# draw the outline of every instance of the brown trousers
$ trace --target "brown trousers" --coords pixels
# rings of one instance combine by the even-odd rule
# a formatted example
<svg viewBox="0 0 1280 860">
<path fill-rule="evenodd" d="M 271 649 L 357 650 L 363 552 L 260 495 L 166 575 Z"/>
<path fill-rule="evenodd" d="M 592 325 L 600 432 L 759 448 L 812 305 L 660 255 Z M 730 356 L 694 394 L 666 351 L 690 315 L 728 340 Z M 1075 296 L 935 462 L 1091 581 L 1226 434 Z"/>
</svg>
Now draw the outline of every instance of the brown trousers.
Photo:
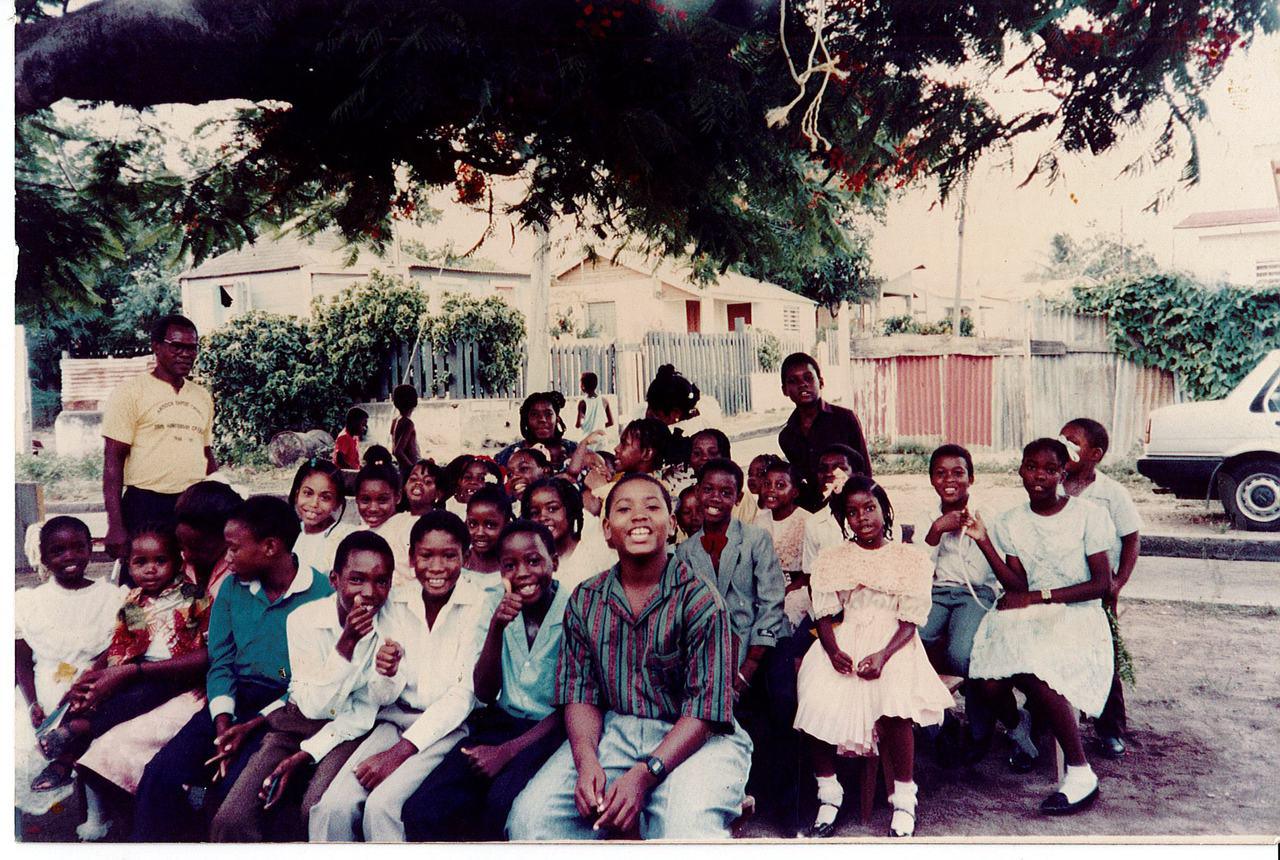
<svg viewBox="0 0 1280 860">
<path fill-rule="evenodd" d="M 210 828 L 210 840 L 214 842 L 243 842 L 284 841 L 306 841 L 308 814 L 364 738 L 344 742 L 327 754 L 316 766 L 302 797 L 300 809 L 285 800 L 266 813 L 259 792 L 264 782 L 282 761 L 299 750 L 301 743 L 326 725 L 327 721 L 307 719 L 291 701 L 267 716 L 268 731 L 260 747 L 251 757 L 215 815 Z M 306 778 L 306 768 L 294 773 L 291 781 Z"/>
</svg>

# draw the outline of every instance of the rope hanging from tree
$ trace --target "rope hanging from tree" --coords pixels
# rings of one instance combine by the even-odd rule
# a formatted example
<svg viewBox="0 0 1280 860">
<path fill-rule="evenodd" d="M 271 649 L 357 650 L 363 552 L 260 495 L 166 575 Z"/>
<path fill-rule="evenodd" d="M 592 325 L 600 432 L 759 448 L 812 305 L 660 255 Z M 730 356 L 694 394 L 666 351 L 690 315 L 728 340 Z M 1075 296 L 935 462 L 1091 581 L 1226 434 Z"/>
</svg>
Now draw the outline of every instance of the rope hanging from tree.
<svg viewBox="0 0 1280 860">
<path fill-rule="evenodd" d="M 800 123 L 801 132 L 809 143 L 811 151 L 830 148 L 830 142 L 819 132 L 818 121 L 822 103 L 827 86 L 833 76 L 843 80 L 849 76 L 849 72 L 838 67 L 826 44 L 824 33 L 827 23 L 827 0 L 819 0 L 815 11 L 814 24 L 814 36 L 803 72 L 798 72 L 787 45 L 785 33 L 787 0 L 780 0 L 779 34 L 783 52 L 791 75 L 799 88 L 799 92 L 788 104 L 771 109 L 764 114 L 768 127 L 781 127 L 787 124 L 790 111 L 804 99 L 808 80 L 815 75 L 822 75 L 817 92 L 804 111 Z M 814 63 L 820 52 L 823 62 Z"/>
</svg>

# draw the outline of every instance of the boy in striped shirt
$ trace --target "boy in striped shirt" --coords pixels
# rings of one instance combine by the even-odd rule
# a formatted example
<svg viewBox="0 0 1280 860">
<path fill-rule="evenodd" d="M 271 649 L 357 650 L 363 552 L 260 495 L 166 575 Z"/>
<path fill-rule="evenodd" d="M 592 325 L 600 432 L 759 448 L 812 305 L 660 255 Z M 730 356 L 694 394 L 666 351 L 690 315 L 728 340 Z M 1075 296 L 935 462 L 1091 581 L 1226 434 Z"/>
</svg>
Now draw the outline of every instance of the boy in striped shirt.
<svg viewBox="0 0 1280 860">
<path fill-rule="evenodd" d="M 691 840 L 724 839 L 742 804 L 752 750 L 750 738 L 733 722 L 731 628 L 721 597 L 682 563 L 667 558 L 666 539 L 674 526 L 669 495 L 658 479 L 638 473 L 625 475 L 612 489 L 605 503 L 604 531 L 619 556 L 619 564 L 578 586 L 568 603 L 557 676 L 557 702 L 564 705 L 568 738 L 516 800 L 506 826 L 514 840 L 590 839 L 639 831 L 640 838 Z"/>
</svg>

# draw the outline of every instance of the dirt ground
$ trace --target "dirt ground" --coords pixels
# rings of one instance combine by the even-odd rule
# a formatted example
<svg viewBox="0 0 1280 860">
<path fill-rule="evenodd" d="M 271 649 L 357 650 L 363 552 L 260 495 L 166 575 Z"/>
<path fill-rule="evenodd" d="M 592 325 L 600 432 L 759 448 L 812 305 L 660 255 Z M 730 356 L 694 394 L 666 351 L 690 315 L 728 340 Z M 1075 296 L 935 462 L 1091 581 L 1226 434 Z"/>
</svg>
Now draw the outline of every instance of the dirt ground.
<svg viewBox="0 0 1280 860">
<path fill-rule="evenodd" d="M 1043 755 L 1035 772 L 1014 776 L 1004 765 L 1008 747 L 999 740 L 986 760 L 974 769 L 941 769 L 924 743 L 917 750 L 917 780 L 920 784 L 919 837 L 943 839 L 996 837 L 1047 840 L 1161 836 L 1188 839 L 1217 835 L 1273 838 L 1280 833 L 1280 744 L 1280 615 L 1273 611 L 1134 601 L 1122 607 L 1122 626 L 1138 670 L 1137 686 L 1126 691 L 1130 724 L 1130 753 L 1116 763 L 1089 753 L 1101 781 L 1101 798 L 1090 811 L 1066 819 L 1039 816 L 1036 806 L 1054 787 L 1052 754 Z M 79 805 L 73 802 L 53 814 L 18 821 L 18 839 L 33 842 L 75 841 L 74 827 L 83 818 Z M 883 836 L 890 813 L 881 797 L 866 828 L 856 820 L 856 784 L 849 783 L 838 836 L 849 839 Z M 758 817 L 739 827 L 740 837 L 774 839 L 791 836 Z"/>
</svg>

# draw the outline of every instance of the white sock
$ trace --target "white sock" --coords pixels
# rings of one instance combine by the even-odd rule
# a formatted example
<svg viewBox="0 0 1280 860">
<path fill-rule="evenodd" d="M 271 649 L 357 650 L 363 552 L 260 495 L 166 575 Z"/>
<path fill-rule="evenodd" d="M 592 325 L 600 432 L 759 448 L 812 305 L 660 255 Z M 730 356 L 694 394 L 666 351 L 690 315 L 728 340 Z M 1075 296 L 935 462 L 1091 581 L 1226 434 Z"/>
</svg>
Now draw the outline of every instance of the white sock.
<svg viewBox="0 0 1280 860">
<path fill-rule="evenodd" d="M 895 780 L 893 792 L 888 799 L 894 811 L 890 825 L 891 836 L 908 836 L 914 834 L 915 820 L 915 813 L 917 802 L 917 785 L 913 782 L 904 782 Z"/>
<path fill-rule="evenodd" d="M 815 824 L 820 825 L 834 822 L 839 808 L 842 804 L 844 795 L 843 789 L 835 775 L 827 777 L 817 776 L 817 796 L 820 803 Z"/>
<path fill-rule="evenodd" d="M 1098 786 L 1098 780 L 1090 765 L 1086 763 L 1078 766 L 1067 765 L 1065 775 L 1058 789 L 1070 803 L 1075 803 L 1087 796 Z"/>
</svg>

